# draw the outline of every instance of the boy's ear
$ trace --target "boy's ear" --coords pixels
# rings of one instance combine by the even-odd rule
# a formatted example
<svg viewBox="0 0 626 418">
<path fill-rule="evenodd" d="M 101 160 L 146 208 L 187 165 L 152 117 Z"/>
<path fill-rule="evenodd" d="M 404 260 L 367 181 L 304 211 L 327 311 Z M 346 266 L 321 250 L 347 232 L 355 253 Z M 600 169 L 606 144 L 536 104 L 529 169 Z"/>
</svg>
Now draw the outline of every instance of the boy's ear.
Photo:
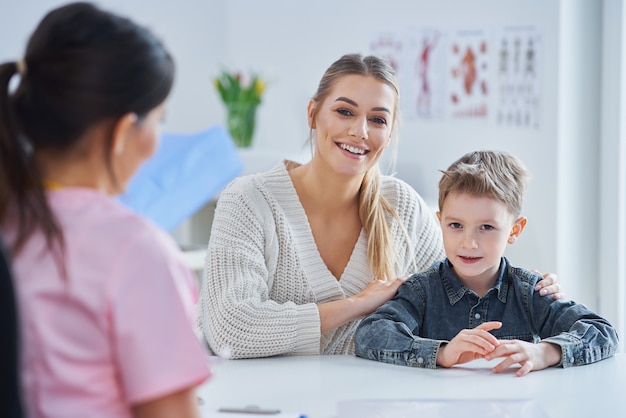
<svg viewBox="0 0 626 418">
<path fill-rule="evenodd" d="M 437 211 L 436 214 L 438 220 L 441 225 L 441 212 L 439 211 Z"/>
<path fill-rule="evenodd" d="M 513 244 L 525 228 L 527 222 L 527 218 L 522 216 L 517 219 L 511 229 L 511 231 L 507 241 L 509 244 Z"/>
<path fill-rule="evenodd" d="M 111 146 L 111 152 L 114 156 L 123 153 L 126 143 L 126 142 L 130 136 L 130 131 L 134 128 L 138 118 L 135 113 L 127 113 L 118 119 L 113 128 Z"/>
</svg>

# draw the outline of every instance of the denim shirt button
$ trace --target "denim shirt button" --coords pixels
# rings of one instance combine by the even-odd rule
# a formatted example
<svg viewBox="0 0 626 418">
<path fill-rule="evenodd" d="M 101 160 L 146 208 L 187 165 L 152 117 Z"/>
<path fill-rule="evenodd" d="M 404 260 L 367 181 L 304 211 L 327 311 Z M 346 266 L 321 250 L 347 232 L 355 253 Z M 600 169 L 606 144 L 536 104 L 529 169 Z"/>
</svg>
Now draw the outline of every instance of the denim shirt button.
<svg viewBox="0 0 626 418">
<path fill-rule="evenodd" d="M 418 357 L 417 362 L 420 364 L 424 363 L 424 359 L 422 357 Z"/>
<path fill-rule="evenodd" d="M 481 317 L 482 316 L 478 313 L 477 313 L 474 315 L 475 319 L 480 319 Z"/>
</svg>

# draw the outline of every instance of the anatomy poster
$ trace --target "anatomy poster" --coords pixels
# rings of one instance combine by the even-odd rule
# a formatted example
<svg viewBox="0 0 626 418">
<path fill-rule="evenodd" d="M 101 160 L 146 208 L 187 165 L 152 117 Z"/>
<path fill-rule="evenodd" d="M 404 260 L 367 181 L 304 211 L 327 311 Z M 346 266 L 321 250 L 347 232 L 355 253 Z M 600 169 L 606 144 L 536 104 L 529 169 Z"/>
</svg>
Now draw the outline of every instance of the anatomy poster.
<svg viewBox="0 0 626 418">
<path fill-rule="evenodd" d="M 498 58 L 497 103 L 496 119 L 497 125 L 522 128 L 539 128 L 540 80 L 540 65 L 541 37 L 538 29 L 533 26 L 522 26 L 520 27 L 507 27 L 503 28 L 498 38 L 497 53 Z"/>
<path fill-rule="evenodd" d="M 394 69 L 396 73 L 397 77 L 399 77 L 403 71 L 404 61 L 403 56 L 403 40 L 400 34 L 393 32 L 387 32 L 375 35 L 370 43 L 370 50 L 371 54 L 387 60 Z"/>
<path fill-rule="evenodd" d="M 408 119 L 415 119 L 432 120 L 444 118 L 445 100 L 446 47 L 444 34 L 440 30 L 434 29 L 415 29 L 407 31 L 406 36 L 405 70 L 400 80 L 402 92 L 401 101 L 403 116 Z"/>
<path fill-rule="evenodd" d="M 489 81 L 490 68 L 489 61 L 490 52 L 487 31 L 480 29 L 461 29 L 451 33 L 448 47 L 448 81 L 447 85 L 448 93 L 446 98 L 449 119 L 475 119 L 486 120 L 488 116 L 488 106 L 491 87 Z"/>
</svg>

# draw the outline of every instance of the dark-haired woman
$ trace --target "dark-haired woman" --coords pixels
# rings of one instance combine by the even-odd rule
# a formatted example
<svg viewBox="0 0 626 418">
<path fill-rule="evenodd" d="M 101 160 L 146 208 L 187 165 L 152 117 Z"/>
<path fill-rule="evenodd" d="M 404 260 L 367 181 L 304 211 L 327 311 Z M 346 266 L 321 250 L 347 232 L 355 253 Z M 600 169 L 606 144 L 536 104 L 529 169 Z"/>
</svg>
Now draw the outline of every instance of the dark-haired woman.
<svg viewBox="0 0 626 418">
<path fill-rule="evenodd" d="M 0 225 L 11 248 L 22 340 L 21 371 L 24 403 L 29 417 L 199 417 L 194 388 L 210 376 L 203 349 L 193 330 L 195 292 L 194 277 L 185 264 L 171 237 L 116 203 L 112 195 L 120 193 L 140 164 L 157 149 L 158 131 L 174 76 L 174 61 L 155 35 L 129 20 L 86 3 L 74 3 L 56 9 L 47 14 L 30 37 L 23 59 L 0 65 Z M 19 76 L 17 88 L 11 93 L 9 83 L 12 77 Z"/>
</svg>

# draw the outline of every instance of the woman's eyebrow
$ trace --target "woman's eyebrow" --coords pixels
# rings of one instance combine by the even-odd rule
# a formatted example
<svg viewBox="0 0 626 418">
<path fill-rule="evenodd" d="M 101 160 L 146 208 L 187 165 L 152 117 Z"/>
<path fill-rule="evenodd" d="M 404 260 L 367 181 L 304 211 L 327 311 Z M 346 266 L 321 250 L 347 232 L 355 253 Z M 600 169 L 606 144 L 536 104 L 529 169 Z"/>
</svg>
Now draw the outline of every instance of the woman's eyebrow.
<svg viewBox="0 0 626 418">
<path fill-rule="evenodd" d="M 342 101 L 350 104 L 356 107 L 358 107 L 358 104 L 354 101 L 348 98 L 341 96 L 336 99 L 335 102 L 340 101 Z"/>
<path fill-rule="evenodd" d="M 343 101 L 352 105 L 358 108 L 358 104 L 354 101 L 348 98 L 341 96 L 336 99 L 335 102 L 339 101 Z M 375 107 L 370 110 L 375 111 L 382 111 L 391 114 L 390 110 L 388 108 L 384 107 Z"/>
</svg>

